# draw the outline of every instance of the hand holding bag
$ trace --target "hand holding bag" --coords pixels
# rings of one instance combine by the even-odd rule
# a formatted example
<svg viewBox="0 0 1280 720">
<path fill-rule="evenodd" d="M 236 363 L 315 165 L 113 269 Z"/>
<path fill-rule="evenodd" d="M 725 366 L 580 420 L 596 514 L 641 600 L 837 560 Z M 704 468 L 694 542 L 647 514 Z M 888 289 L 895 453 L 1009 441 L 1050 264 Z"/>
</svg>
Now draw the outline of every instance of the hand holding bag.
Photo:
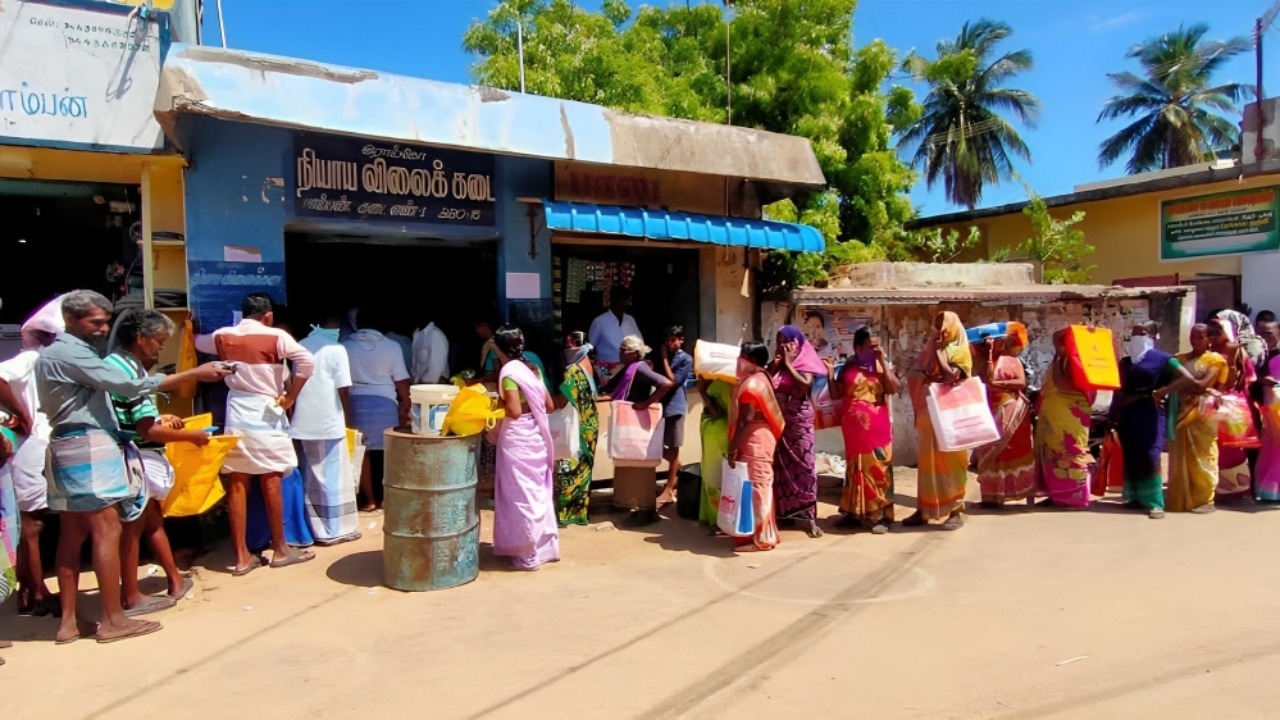
<svg viewBox="0 0 1280 720">
<path fill-rule="evenodd" d="M 969 378 L 957 384 L 951 385 L 934 383 L 929 386 L 926 402 L 939 450 L 946 452 L 967 450 L 999 441 L 1000 435 L 988 404 L 985 385 L 979 378 Z"/>
<path fill-rule="evenodd" d="M 748 537 L 754 533 L 754 524 L 753 491 L 745 463 L 739 462 L 732 468 L 726 459 L 722 465 L 721 492 L 717 515 L 717 524 L 720 530 L 731 537 Z"/>
</svg>

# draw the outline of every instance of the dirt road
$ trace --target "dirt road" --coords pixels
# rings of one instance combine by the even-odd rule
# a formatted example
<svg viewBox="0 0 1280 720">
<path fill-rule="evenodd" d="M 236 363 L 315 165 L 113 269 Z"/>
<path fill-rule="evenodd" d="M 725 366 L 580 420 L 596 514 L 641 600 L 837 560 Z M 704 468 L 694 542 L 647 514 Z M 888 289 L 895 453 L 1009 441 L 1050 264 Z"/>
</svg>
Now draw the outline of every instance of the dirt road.
<svg viewBox="0 0 1280 720">
<path fill-rule="evenodd" d="M 709 538 L 689 522 L 669 519 L 644 531 L 615 530 L 604 513 L 592 518 L 596 525 L 562 532 L 562 562 L 531 574 L 504 571 L 486 554 L 478 582 L 439 593 L 407 594 L 381 588 L 380 517 L 363 516 L 364 540 L 319 551 L 313 564 L 231 578 L 225 548 L 208 559 L 195 597 L 161 616 L 162 633 L 114 645 L 52 646 L 53 621 L 15 617 L 11 602 L 0 610 L 0 637 L 16 640 L 0 673 L 7 719 L 46 716 L 58 703 L 81 718 L 137 718 L 177 712 L 184 718 L 334 718 L 406 715 L 435 718 L 997 718 L 1254 718 L 1280 715 L 1274 672 L 1280 665 L 1280 625 L 1275 618 L 1280 585 L 1271 550 L 1280 531 L 1280 512 L 1223 510 L 1208 516 L 1174 515 L 1156 522 L 1108 504 L 1090 512 L 1024 511 L 975 514 L 960 532 L 898 530 L 885 536 L 831 532 L 816 541 L 790 530 L 776 552 L 734 556 L 727 540 Z M 909 503 L 909 472 L 899 486 Z"/>
</svg>

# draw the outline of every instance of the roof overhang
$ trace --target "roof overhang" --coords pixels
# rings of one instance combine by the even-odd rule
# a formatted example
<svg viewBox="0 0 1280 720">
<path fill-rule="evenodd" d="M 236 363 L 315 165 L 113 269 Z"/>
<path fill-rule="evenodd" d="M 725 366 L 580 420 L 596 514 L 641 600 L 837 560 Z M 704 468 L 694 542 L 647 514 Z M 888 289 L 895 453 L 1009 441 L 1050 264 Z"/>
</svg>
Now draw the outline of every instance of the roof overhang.
<svg viewBox="0 0 1280 720">
<path fill-rule="evenodd" d="M 688 242 L 754 249 L 822 253 L 825 249 L 825 240 L 818 229 L 805 225 L 773 221 L 705 215 L 644 208 L 543 200 L 546 224 L 553 231 L 598 234 L 681 243 Z"/>
<path fill-rule="evenodd" d="M 825 187 L 826 181 L 808 139 L 746 128 L 622 113 L 598 106 L 482 87 L 461 85 L 227 49 L 175 44 L 166 59 L 156 102 L 156 116 L 169 138 L 182 147 L 175 129 L 177 118 L 185 114 L 336 134 L 434 145 L 488 153 L 750 179 L 767 190 L 761 196 L 774 199 Z"/>
<path fill-rule="evenodd" d="M 941 288 L 937 287 L 917 288 L 874 287 L 830 289 L 816 288 L 802 288 L 792 292 L 792 300 L 796 305 L 826 306 L 897 304 L 925 304 L 970 303 L 993 305 L 1016 305 L 1071 301 L 1084 302 L 1112 300 L 1138 299 L 1161 295 L 1183 296 L 1194 289 L 1187 286 L 1140 288 L 1082 285 L 1028 285 L 985 288 Z"/>
</svg>

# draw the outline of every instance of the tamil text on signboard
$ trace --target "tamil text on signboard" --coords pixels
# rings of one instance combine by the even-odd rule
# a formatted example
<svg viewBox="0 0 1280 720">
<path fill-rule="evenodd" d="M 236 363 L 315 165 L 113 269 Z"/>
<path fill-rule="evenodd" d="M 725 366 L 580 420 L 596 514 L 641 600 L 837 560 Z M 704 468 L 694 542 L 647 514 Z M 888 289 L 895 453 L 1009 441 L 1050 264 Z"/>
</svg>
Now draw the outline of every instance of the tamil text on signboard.
<svg viewBox="0 0 1280 720">
<path fill-rule="evenodd" d="M 299 215 L 312 217 L 381 220 L 400 222 L 479 226 L 495 225 L 494 156 L 434 148 L 321 136 L 299 135 L 295 141 L 295 207 Z"/>
<path fill-rule="evenodd" d="M 1277 231 L 1277 188 L 1268 187 L 1212 195 L 1163 201 L 1161 205 L 1161 259 L 1170 260 L 1275 250 L 1280 249 L 1280 235 Z"/>
<path fill-rule="evenodd" d="M 168 39 L 167 16 L 153 13 L 147 20 L 123 6 L 92 9 L 55 4 L 18 1 L 0 4 L 0 137 L 33 144 L 52 144 L 150 152 L 162 146 L 162 133 L 153 113 L 164 46 Z"/>
</svg>

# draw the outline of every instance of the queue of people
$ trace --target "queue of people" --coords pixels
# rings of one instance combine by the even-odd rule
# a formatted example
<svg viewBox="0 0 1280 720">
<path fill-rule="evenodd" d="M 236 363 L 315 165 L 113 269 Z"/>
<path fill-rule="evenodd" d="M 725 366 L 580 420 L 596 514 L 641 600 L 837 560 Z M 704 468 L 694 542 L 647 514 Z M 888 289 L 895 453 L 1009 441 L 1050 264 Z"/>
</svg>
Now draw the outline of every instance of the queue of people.
<svg viewBox="0 0 1280 720">
<path fill-rule="evenodd" d="M 225 430 L 239 439 L 223 464 L 237 577 L 265 566 L 283 568 L 316 558 L 289 538 L 287 476 L 301 474 L 307 531 L 322 546 L 358 539 L 357 510 L 374 508 L 382 432 L 408 423 L 410 378 L 441 380 L 448 374 L 447 341 L 433 325 L 405 343 L 377 330 L 374 314 L 325 312 L 300 343 L 278 325 L 270 296 L 246 296 L 238 324 L 195 339 L 195 347 L 219 360 L 171 376 L 153 373 L 174 325 L 159 311 L 135 311 L 118 322 L 115 348 L 106 348 L 114 307 L 97 292 L 73 291 L 40 309 L 22 327 L 24 351 L 0 366 L 0 535 L 4 548 L 0 596 L 17 587 L 20 613 L 60 616 L 59 644 L 89 636 L 106 643 L 155 632 L 161 625 L 138 617 L 173 606 L 194 584 L 175 564 L 159 508 L 175 480 L 162 448 L 171 443 L 206 445 L 209 435 L 157 410 L 151 395 L 191 382 L 226 383 Z M 1055 354 L 1033 405 L 1020 353 L 1029 345 L 1027 329 L 1014 321 L 1003 335 L 973 345 L 956 313 L 942 312 L 905 379 L 889 360 L 881 341 L 865 328 L 856 332 L 854 354 L 840 366 L 821 358 L 799 327 L 785 326 L 777 334 L 773 351 L 754 340 L 740 345 L 735 380 L 699 378 L 702 487 L 697 518 L 717 533 L 724 471 L 750 485 L 750 531 L 734 537 L 738 550 L 766 551 L 778 546 L 782 526 L 819 538 L 814 384 L 825 376 L 837 405 L 848 470 L 837 525 L 887 534 L 896 520 L 891 399 L 906 388 L 914 407 L 919 451 L 917 507 L 901 525 L 962 528 L 972 459 L 984 506 L 995 510 L 1017 500 L 1066 509 L 1089 506 L 1097 462 L 1089 442 L 1096 394 L 1075 384 L 1064 330 L 1053 336 Z M 490 438 L 496 449 L 494 553 L 524 571 L 559 560 L 559 527 L 588 524 L 591 478 L 602 428 L 597 401 L 623 401 L 639 411 L 662 406 L 662 455 L 671 467 L 660 496 L 651 475 L 632 520 L 641 525 L 657 520 L 656 508 L 677 500 L 679 461 L 688 406 L 684 390 L 694 371 L 681 326 L 669 328 L 656 355 L 633 328 L 622 293 L 588 333 L 570 332 L 563 340 L 563 375 L 552 379 L 518 327 L 477 324 L 480 379 L 493 378 L 504 416 Z M 1280 326 L 1266 321 L 1259 336 L 1241 313 L 1226 311 L 1190 331 L 1191 352 L 1174 357 L 1155 349 L 1160 330 L 1153 322 L 1135 325 L 1118 367 L 1122 385 L 1109 408 L 1123 457 L 1123 501 L 1157 519 L 1167 511 L 1209 512 L 1217 501 L 1245 498 L 1280 502 Z M 947 449 L 939 440 L 927 403 L 933 386 L 960 384 L 978 374 L 985 384 L 999 439 L 974 451 Z M 76 601 L 81 545 L 91 536 L 103 608 L 95 627 L 79 622 Z M 60 514 L 57 596 L 46 585 L 37 541 L 49 512 Z M 268 562 L 247 541 L 249 490 L 255 482 L 263 497 L 272 553 Z M 552 414 L 573 410 L 579 438 L 573 456 L 555 457 L 550 426 Z M 138 588 L 137 568 L 143 540 L 166 575 L 166 593 L 149 597 Z M 362 432 L 368 449 L 364 464 L 352 463 L 346 429 Z M 591 337 L 616 344 L 601 362 Z M 1165 448 L 1170 456 L 1167 491 L 1160 462 Z"/>
</svg>

